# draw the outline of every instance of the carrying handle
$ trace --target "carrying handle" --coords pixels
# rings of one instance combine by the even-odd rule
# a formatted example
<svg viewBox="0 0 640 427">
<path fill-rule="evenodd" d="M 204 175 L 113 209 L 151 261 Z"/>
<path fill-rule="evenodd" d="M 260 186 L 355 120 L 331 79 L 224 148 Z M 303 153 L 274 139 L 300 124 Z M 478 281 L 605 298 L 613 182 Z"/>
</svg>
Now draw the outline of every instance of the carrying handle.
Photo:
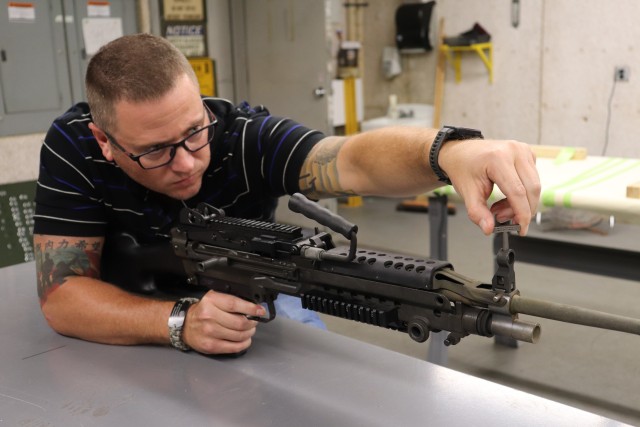
<svg viewBox="0 0 640 427">
<path fill-rule="evenodd" d="M 289 209 L 294 212 L 299 213 L 323 225 L 344 236 L 346 239 L 351 240 L 358 231 L 358 227 L 340 216 L 335 214 L 327 209 L 308 199 L 300 193 L 296 193 L 291 196 L 288 205 Z"/>
</svg>

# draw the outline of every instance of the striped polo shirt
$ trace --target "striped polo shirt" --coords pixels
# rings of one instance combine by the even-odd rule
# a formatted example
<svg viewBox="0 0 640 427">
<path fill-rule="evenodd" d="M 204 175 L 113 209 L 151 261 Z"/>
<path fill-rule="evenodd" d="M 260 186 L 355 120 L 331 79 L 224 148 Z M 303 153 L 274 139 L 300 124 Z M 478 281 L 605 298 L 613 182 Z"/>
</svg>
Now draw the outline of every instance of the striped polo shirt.
<svg viewBox="0 0 640 427">
<path fill-rule="evenodd" d="M 114 163 L 105 159 L 88 126 L 92 119 L 88 103 L 79 103 L 55 120 L 46 136 L 41 152 L 40 172 L 37 184 L 34 234 L 87 237 L 108 235 L 113 231 L 123 231 L 135 235 L 140 243 L 151 243 L 168 238 L 173 224 L 184 206 L 194 207 L 202 201 L 224 210 L 228 216 L 272 221 L 278 197 L 299 191 L 298 179 L 301 166 L 312 147 L 325 136 L 321 132 L 307 128 L 289 119 L 271 116 L 265 106 L 251 107 L 245 103 L 236 106 L 226 100 L 215 98 L 203 98 L 218 120 L 211 146 L 211 162 L 204 176 L 200 192 L 194 198 L 181 202 L 147 189 L 130 178 Z"/>
</svg>

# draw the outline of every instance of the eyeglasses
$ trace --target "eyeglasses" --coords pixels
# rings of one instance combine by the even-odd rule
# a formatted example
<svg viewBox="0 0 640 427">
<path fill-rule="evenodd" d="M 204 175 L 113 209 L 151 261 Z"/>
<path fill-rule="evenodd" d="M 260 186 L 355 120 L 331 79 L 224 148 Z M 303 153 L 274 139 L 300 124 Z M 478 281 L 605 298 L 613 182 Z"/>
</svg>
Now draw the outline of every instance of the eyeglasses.
<svg viewBox="0 0 640 427">
<path fill-rule="evenodd" d="M 162 167 L 170 163 L 174 158 L 179 147 L 183 148 L 188 152 L 193 153 L 198 151 L 210 144 L 216 132 L 211 131 L 217 124 L 217 119 L 205 104 L 204 106 L 206 115 L 209 119 L 210 123 L 193 131 L 181 141 L 152 148 L 140 154 L 136 155 L 129 152 L 117 142 L 115 138 L 105 131 L 105 134 L 111 143 L 113 145 L 125 154 L 132 160 L 138 163 L 141 168 L 148 170 Z"/>
</svg>

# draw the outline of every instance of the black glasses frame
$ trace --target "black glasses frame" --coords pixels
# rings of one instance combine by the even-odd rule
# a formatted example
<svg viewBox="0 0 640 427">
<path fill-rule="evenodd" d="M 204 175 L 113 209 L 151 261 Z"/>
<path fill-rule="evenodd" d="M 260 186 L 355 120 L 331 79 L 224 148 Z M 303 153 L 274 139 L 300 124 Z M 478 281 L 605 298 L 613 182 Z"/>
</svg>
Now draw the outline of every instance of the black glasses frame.
<svg viewBox="0 0 640 427">
<path fill-rule="evenodd" d="M 105 131 L 103 131 L 112 145 L 113 145 L 135 162 L 144 170 L 149 170 L 159 168 L 167 165 L 173 161 L 179 147 L 183 148 L 188 152 L 193 153 L 198 151 L 207 146 L 212 142 L 215 132 L 210 132 L 206 143 L 195 149 L 190 149 L 186 144 L 187 140 L 197 134 L 205 131 L 209 131 L 217 125 L 217 118 L 203 102 L 206 112 L 210 119 L 210 123 L 195 131 L 176 143 L 166 145 L 162 147 L 153 148 L 143 153 L 135 155 L 129 152 L 117 142 L 117 141 L 112 135 Z M 168 161 L 159 165 L 149 167 L 145 167 L 140 160 L 141 157 L 157 151 L 168 149 L 170 149 L 170 153 Z"/>
</svg>

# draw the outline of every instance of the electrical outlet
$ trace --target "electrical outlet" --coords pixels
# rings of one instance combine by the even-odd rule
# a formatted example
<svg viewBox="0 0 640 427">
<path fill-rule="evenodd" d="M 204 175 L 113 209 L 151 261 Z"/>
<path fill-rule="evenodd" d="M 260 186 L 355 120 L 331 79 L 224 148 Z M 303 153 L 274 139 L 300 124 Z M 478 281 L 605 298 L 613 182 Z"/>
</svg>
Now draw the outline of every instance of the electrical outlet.
<svg viewBox="0 0 640 427">
<path fill-rule="evenodd" d="M 626 82 L 629 81 L 629 67 L 627 66 L 616 66 L 615 69 L 614 80 L 617 81 L 622 81 Z"/>
</svg>

